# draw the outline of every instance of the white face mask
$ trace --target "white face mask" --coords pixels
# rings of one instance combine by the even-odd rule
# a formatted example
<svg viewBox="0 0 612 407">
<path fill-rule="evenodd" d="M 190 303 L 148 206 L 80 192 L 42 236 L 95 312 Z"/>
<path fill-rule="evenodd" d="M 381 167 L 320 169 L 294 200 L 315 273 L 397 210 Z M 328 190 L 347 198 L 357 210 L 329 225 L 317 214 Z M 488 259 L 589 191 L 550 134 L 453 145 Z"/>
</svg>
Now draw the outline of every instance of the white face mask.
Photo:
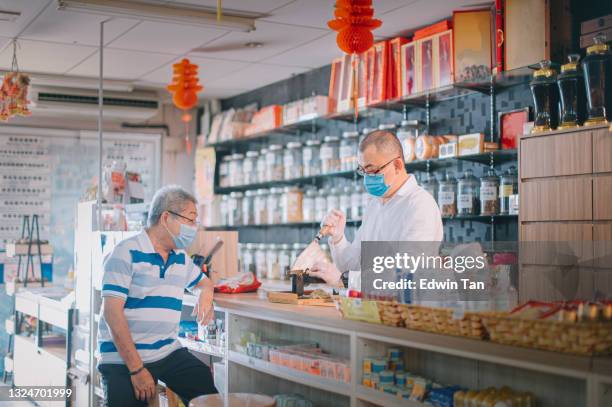
<svg viewBox="0 0 612 407">
<path fill-rule="evenodd" d="M 181 223 L 180 222 L 180 227 L 179 234 L 176 236 L 171 233 L 169 229 L 165 225 L 166 231 L 170 234 L 177 249 L 187 249 L 193 242 L 195 238 L 197 233 L 197 229 L 195 226 L 191 226 Z"/>
</svg>

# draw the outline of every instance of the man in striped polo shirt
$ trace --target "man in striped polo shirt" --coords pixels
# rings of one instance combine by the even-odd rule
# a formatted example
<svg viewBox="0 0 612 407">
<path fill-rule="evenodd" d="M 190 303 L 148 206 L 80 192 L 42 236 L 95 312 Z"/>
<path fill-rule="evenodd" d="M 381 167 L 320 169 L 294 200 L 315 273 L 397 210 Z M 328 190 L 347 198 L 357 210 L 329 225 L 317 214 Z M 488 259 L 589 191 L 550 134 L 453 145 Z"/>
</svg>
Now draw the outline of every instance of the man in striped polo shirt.
<svg viewBox="0 0 612 407">
<path fill-rule="evenodd" d="M 214 316 L 212 283 L 191 260 L 184 250 L 191 245 L 197 230 L 197 211 L 195 198 L 179 186 L 167 186 L 156 192 L 149 209 L 148 227 L 142 232 L 119 243 L 105 261 L 102 286 L 103 308 L 98 331 L 98 369 L 101 373 L 107 407 L 145 406 L 155 394 L 156 380 L 161 380 L 186 402 L 199 395 L 216 393 L 210 369 L 178 343 L 177 339 L 184 289 L 198 293 L 198 304 L 194 310 L 200 323 L 207 324 Z"/>
</svg>

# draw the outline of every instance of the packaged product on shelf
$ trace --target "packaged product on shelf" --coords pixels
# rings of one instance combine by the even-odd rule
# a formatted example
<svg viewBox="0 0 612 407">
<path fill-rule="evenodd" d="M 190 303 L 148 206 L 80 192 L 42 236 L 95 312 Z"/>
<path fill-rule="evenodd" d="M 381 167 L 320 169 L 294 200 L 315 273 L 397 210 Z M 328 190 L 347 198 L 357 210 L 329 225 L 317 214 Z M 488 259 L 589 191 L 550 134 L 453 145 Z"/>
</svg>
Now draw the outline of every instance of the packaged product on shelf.
<svg viewBox="0 0 612 407">
<path fill-rule="evenodd" d="M 480 190 L 479 192 L 480 183 L 477 178 L 473 175 L 472 170 L 469 169 L 464 172 L 464 176 L 460 178 L 457 187 L 457 213 L 460 215 L 478 215 L 480 212 Z"/>
<path fill-rule="evenodd" d="M 232 226 L 243 225 L 242 210 L 243 192 L 231 192 L 228 202 L 228 220 L 227 225 Z"/>
<path fill-rule="evenodd" d="M 245 136 L 251 136 L 261 132 L 274 129 L 280 127 L 282 124 L 282 106 L 276 105 L 271 105 L 263 108 L 253 115 L 252 121 L 245 131 Z"/>
<path fill-rule="evenodd" d="M 246 151 L 245 157 L 242 168 L 243 172 L 243 184 L 250 185 L 258 182 L 257 171 L 257 163 L 259 155 L 259 152 L 255 151 Z"/>
<path fill-rule="evenodd" d="M 516 168 L 512 165 L 501 177 L 500 181 L 499 190 L 499 198 L 500 214 L 506 215 L 510 213 L 510 196 L 518 194 L 518 178 L 516 172 Z"/>
<path fill-rule="evenodd" d="M 307 140 L 302 150 L 303 177 L 308 177 L 318 175 L 320 174 L 321 165 L 320 154 L 320 146 L 321 144 L 319 140 Z"/>
<path fill-rule="evenodd" d="M 303 121 L 310 120 L 327 115 L 329 106 L 329 101 L 327 96 L 319 95 L 315 95 L 301 100 L 300 109 L 299 121 Z"/>
<path fill-rule="evenodd" d="M 256 224 L 255 221 L 255 198 L 258 193 L 254 190 L 246 190 L 242 202 L 242 221 L 244 225 L 252 225 Z"/>
<path fill-rule="evenodd" d="M 281 223 L 297 223 L 303 221 L 303 206 L 303 191 L 294 185 L 293 187 L 287 187 L 283 188 L 279 207 L 281 211 L 274 211 L 281 213 Z"/>
<path fill-rule="evenodd" d="M 267 177 L 268 177 L 267 164 L 267 156 L 268 150 L 264 148 L 260 150 L 259 155 L 257 159 L 256 166 L 256 182 L 263 183 L 269 181 Z"/>
<path fill-rule="evenodd" d="M 276 403 L 275 407 L 313 407 L 313 403 L 307 399 L 300 395 L 293 394 L 291 395 L 277 395 L 273 397 Z"/>
<path fill-rule="evenodd" d="M 456 181 L 454 177 L 448 172 L 447 172 L 444 179 L 439 182 L 438 199 L 438 205 L 442 216 L 455 216 L 457 213 L 456 192 Z"/>
<path fill-rule="evenodd" d="M 458 155 L 461 156 L 467 155 L 478 154 L 484 152 L 484 133 L 473 133 L 471 134 L 462 135 L 458 137 Z"/>
<path fill-rule="evenodd" d="M 489 168 L 480 180 L 480 201 L 481 215 L 496 215 L 499 211 L 499 201 L 498 196 L 499 182 L 499 178 L 493 168 Z"/>
<path fill-rule="evenodd" d="M 292 124 L 298 122 L 300 119 L 301 101 L 296 101 L 285 104 L 283 107 L 283 124 L 286 125 Z"/>
<path fill-rule="evenodd" d="M 283 168 L 284 174 L 283 179 L 288 180 L 297 178 L 301 178 L 303 175 L 302 152 L 302 144 L 298 142 L 289 142 L 284 152 L 283 157 Z"/>
<path fill-rule="evenodd" d="M 283 216 L 282 212 L 277 209 L 281 207 L 281 202 L 283 195 L 283 189 L 274 187 L 269 189 L 269 192 L 266 198 L 267 212 L 267 219 L 264 223 L 271 224 L 278 224 L 283 223 Z"/>
<path fill-rule="evenodd" d="M 357 169 L 357 161 L 359 140 L 358 139 L 360 134 L 356 131 L 348 131 L 343 133 L 342 140 L 340 144 L 339 154 L 340 160 L 340 171 L 351 171 Z"/>
<path fill-rule="evenodd" d="M 281 145 L 274 144 L 269 146 L 266 156 L 266 181 L 278 181 L 283 180 L 284 173 L 283 166 L 283 153 Z"/>
<path fill-rule="evenodd" d="M 304 195 L 302 203 L 302 218 L 304 222 L 316 222 L 315 211 L 315 201 L 317 193 L 316 189 L 308 189 Z"/>
<path fill-rule="evenodd" d="M 415 146 L 415 154 L 417 159 L 421 160 L 425 160 L 434 158 L 438 157 L 440 141 L 435 136 L 425 135 L 421 135 L 416 139 Z"/>
<path fill-rule="evenodd" d="M 243 184 L 243 167 L 244 155 L 237 153 L 231 156 L 231 160 L 229 163 L 229 186 L 238 186 Z"/>
<path fill-rule="evenodd" d="M 519 196 L 518 194 L 514 194 L 509 196 L 509 212 L 507 212 L 511 215 L 518 215 L 519 211 Z"/>
<path fill-rule="evenodd" d="M 340 171 L 339 141 L 339 138 L 335 136 L 326 136 L 320 150 L 321 168 L 321 173 L 326 174 Z"/>
<path fill-rule="evenodd" d="M 265 224 L 268 219 L 267 201 L 267 197 L 269 193 L 269 189 L 258 189 L 257 194 L 254 199 L 254 221 L 256 225 Z"/>
<path fill-rule="evenodd" d="M 448 143 L 440 145 L 439 148 L 439 157 L 440 159 L 451 158 L 458 156 L 458 146 L 457 142 L 448 142 Z"/>
</svg>

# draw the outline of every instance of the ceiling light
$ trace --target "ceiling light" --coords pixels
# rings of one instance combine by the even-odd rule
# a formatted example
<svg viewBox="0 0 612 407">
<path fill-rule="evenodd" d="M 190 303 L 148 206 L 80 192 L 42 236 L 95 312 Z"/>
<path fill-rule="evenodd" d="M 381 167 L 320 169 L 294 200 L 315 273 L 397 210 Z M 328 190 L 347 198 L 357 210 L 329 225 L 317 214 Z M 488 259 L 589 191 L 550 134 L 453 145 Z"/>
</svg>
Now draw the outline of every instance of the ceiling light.
<svg viewBox="0 0 612 407">
<path fill-rule="evenodd" d="M 249 42 L 245 44 L 245 47 L 250 48 L 259 48 L 263 47 L 264 44 L 260 42 Z"/>
<path fill-rule="evenodd" d="M 176 3 L 172 5 L 157 2 L 153 3 L 133 0 L 57 0 L 59 10 L 63 10 L 117 17 L 131 18 L 148 21 L 203 26 L 228 30 L 249 32 L 255 30 L 255 19 L 264 16 L 259 14 L 233 13 L 223 13 L 221 20 L 217 20 L 216 9 L 201 7 L 192 7 Z"/>
<path fill-rule="evenodd" d="M 13 22 L 17 20 L 17 18 L 21 16 L 20 12 L 9 11 L 5 10 L 0 10 L 0 22 Z"/>
</svg>

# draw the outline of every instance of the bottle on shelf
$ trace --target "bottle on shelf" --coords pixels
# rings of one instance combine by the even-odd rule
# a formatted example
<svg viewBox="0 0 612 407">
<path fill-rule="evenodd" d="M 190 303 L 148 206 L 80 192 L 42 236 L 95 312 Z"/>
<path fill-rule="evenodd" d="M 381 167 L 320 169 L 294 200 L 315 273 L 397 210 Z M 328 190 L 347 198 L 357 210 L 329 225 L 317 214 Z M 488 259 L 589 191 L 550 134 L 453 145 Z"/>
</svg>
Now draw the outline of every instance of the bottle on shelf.
<svg viewBox="0 0 612 407">
<path fill-rule="evenodd" d="M 267 278 L 267 244 L 257 244 L 255 248 L 255 253 L 256 275 L 257 279 L 260 280 Z"/>
<path fill-rule="evenodd" d="M 427 171 L 421 185 L 423 189 L 430 193 L 436 202 L 438 201 L 438 194 L 439 184 L 437 178 L 435 174 Z"/>
<path fill-rule="evenodd" d="M 283 193 L 283 189 L 281 188 L 274 187 L 269 189 L 269 192 L 266 198 L 267 206 L 267 219 L 264 223 L 271 224 L 278 224 L 283 223 L 282 213 L 277 209 L 281 207 L 280 206 Z"/>
<path fill-rule="evenodd" d="M 258 189 L 254 201 L 254 221 L 256 225 L 260 225 L 266 223 L 268 219 L 267 210 L 267 196 L 269 193 L 269 189 Z"/>
<path fill-rule="evenodd" d="M 298 223 L 303 221 L 303 192 L 298 186 L 288 186 L 283 188 L 279 205 L 280 211 L 274 211 L 281 213 L 281 223 Z"/>
<path fill-rule="evenodd" d="M 495 168 L 489 168 L 480 180 L 480 201 L 481 215 L 495 215 L 499 213 L 499 201 L 498 197 L 499 183 L 499 178 L 494 169 Z"/>
<path fill-rule="evenodd" d="M 244 197 L 242 201 L 242 220 L 244 225 L 255 225 L 255 199 L 257 194 L 256 190 L 248 190 L 244 192 Z"/>
<path fill-rule="evenodd" d="M 237 226 L 243 224 L 242 213 L 242 209 L 243 193 L 238 191 L 230 192 L 228 203 L 228 211 L 227 226 Z"/>
<path fill-rule="evenodd" d="M 289 180 L 297 178 L 301 178 L 303 176 L 302 149 L 302 144 L 298 142 L 289 142 L 283 154 L 283 170 L 284 172 L 283 177 L 285 180 Z"/>
<path fill-rule="evenodd" d="M 510 204 L 511 196 L 518 194 L 518 180 L 516 172 L 516 167 L 512 166 L 501 176 L 499 190 L 500 214 L 505 215 L 510 214 Z"/>
<path fill-rule="evenodd" d="M 305 191 L 303 200 L 302 205 L 302 217 L 304 222 L 316 222 L 315 213 L 315 201 L 317 194 L 317 190 L 312 188 Z"/>
<path fill-rule="evenodd" d="M 480 212 L 480 181 L 473 175 L 473 171 L 470 169 L 466 169 L 463 176 L 459 181 L 457 187 L 457 213 L 460 215 L 478 215 Z"/>
<path fill-rule="evenodd" d="M 266 177 L 267 181 L 279 181 L 283 180 L 284 173 L 283 166 L 283 150 L 281 145 L 274 144 L 269 146 L 268 149 L 266 163 Z"/>
<path fill-rule="evenodd" d="M 320 174 L 321 165 L 320 152 L 321 144 L 319 140 L 308 140 L 302 150 L 303 176 L 306 177 L 315 176 Z"/>
<path fill-rule="evenodd" d="M 253 184 L 258 182 L 257 164 L 259 155 L 259 151 L 246 151 L 245 158 L 243 164 L 243 181 L 245 185 Z"/>
<path fill-rule="evenodd" d="M 327 212 L 327 199 L 326 199 L 328 191 L 327 189 L 320 189 L 315 199 L 315 222 L 319 222 L 323 220 Z"/>
<path fill-rule="evenodd" d="M 280 279 L 280 268 L 278 260 L 278 244 L 268 244 L 266 254 L 266 262 L 267 270 L 266 277 L 272 280 L 276 280 Z"/>
<path fill-rule="evenodd" d="M 349 186 L 345 186 L 340 189 L 339 202 L 339 210 L 343 212 L 347 219 L 351 219 L 351 200 L 352 188 Z"/>
<path fill-rule="evenodd" d="M 339 153 L 340 161 L 340 171 L 350 171 L 354 170 L 357 166 L 357 161 L 359 142 L 359 133 L 356 131 L 347 131 L 343 133 L 342 139 L 340 145 Z"/>
<path fill-rule="evenodd" d="M 455 216 L 457 213 L 457 205 L 456 198 L 457 188 L 457 184 L 455 179 L 451 173 L 447 171 L 444 178 L 439 182 L 438 199 L 438 205 L 442 216 Z"/>
<path fill-rule="evenodd" d="M 340 171 L 339 139 L 339 138 L 335 136 L 326 136 L 320 150 L 321 168 L 321 172 L 324 174 L 332 173 Z"/>
<path fill-rule="evenodd" d="M 265 148 L 260 150 L 259 155 L 257 159 L 256 165 L 257 181 L 259 183 L 263 183 L 269 181 L 267 177 L 268 176 L 267 171 L 267 156 L 268 150 Z"/>
</svg>

